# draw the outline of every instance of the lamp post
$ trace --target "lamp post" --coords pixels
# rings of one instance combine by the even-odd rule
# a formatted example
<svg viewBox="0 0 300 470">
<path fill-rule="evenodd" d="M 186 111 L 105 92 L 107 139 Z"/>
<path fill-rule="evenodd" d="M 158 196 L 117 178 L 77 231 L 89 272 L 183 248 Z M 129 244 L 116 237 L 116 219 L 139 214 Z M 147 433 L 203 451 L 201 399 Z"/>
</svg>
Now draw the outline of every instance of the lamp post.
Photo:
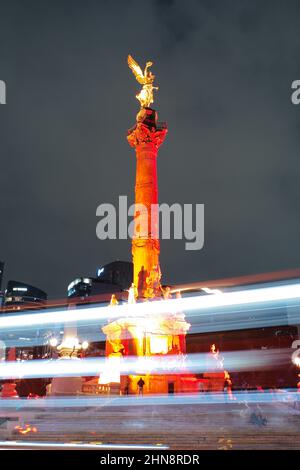
<svg viewBox="0 0 300 470">
<path fill-rule="evenodd" d="M 89 348 L 89 343 L 85 340 L 80 344 L 78 337 L 68 337 L 64 338 L 62 342 L 59 345 L 56 337 L 52 337 L 49 341 L 51 348 L 51 359 L 53 356 L 53 352 L 55 349 L 60 353 L 60 357 L 64 357 L 75 358 L 80 350 L 85 351 Z"/>
<path fill-rule="evenodd" d="M 52 337 L 49 341 L 51 348 L 51 358 L 54 350 L 58 352 L 59 356 L 58 360 L 71 360 L 69 361 L 79 360 L 78 355 L 78 351 L 86 351 L 90 344 L 86 341 L 80 342 L 77 336 L 65 336 L 59 344 L 58 338 Z M 77 395 L 82 392 L 82 385 L 83 381 L 82 377 L 78 376 L 72 377 L 66 376 L 68 377 L 54 377 L 47 391 L 47 395 L 51 396 L 70 395 Z"/>
</svg>

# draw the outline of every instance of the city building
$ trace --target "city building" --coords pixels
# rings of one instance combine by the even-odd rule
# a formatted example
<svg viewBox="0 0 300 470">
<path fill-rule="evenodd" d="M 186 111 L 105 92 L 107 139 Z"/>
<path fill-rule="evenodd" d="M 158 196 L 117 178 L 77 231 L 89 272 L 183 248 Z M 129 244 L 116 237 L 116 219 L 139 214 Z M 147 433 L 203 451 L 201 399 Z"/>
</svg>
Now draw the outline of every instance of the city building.
<svg viewBox="0 0 300 470">
<path fill-rule="evenodd" d="M 69 299 L 74 298 L 82 298 L 98 296 L 104 294 L 108 294 L 110 295 L 118 292 L 122 292 L 122 289 L 118 286 L 110 282 L 105 281 L 97 278 L 87 277 L 79 277 L 72 281 L 68 286 L 67 290 L 67 294 Z"/>
<path fill-rule="evenodd" d="M 38 288 L 19 281 L 9 280 L 6 289 L 4 293 L 3 312 L 8 312 L 22 309 L 33 308 L 39 308 L 45 304 L 47 300 L 47 294 L 42 290 Z"/>
<path fill-rule="evenodd" d="M 98 280 L 105 281 L 113 284 L 119 286 L 123 290 L 128 290 L 130 286 L 133 281 L 133 262 L 121 261 L 117 260 L 117 261 L 112 262 L 101 267 L 97 271 L 97 276 Z"/>
<path fill-rule="evenodd" d="M 124 261 L 114 261 L 97 269 L 97 277 L 79 277 L 75 279 L 68 285 L 67 292 L 68 298 L 72 298 L 81 297 L 79 298 L 92 297 L 107 294 L 120 293 L 129 289 L 133 278 L 133 263 Z"/>
<path fill-rule="evenodd" d="M 47 300 L 47 295 L 43 290 L 23 282 L 11 280 L 9 280 L 3 298 L 2 314 L 9 313 L 17 313 L 22 312 L 26 313 L 26 310 L 45 308 Z M 6 346 L 6 352 L 7 360 L 15 360 L 42 359 L 46 350 L 45 344 L 46 340 L 41 334 L 38 328 L 22 336 L 18 331 L 1 336 Z M 44 396 L 47 380 L 43 378 L 33 378 L 31 379 L 19 379 L 16 384 L 14 383 L 5 382 L 2 391 L 2 396 L 15 396 L 10 393 L 18 394 L 18 396 L 27 396 L 32 393 Z"/>
</svg>

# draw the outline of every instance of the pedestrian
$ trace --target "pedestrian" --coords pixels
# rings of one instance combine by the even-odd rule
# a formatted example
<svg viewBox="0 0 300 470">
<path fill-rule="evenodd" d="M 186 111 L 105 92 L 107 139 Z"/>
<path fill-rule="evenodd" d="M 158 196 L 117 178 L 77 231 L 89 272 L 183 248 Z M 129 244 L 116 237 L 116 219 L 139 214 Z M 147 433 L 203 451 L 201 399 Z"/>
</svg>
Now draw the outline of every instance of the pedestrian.
<svg viewBox="0 0 300 470">
<path fill-rule="evenodd" d="M 130 379 L 131 378 L 127 377 L 125 386 L 124 390 L 124 394 L 126 395 L 129 395 L 130 385 Z"/>
<path fill-rule="evenodd" d="M 138 389 L 138 394 L 142 396 L 143 396 L 143 388 L 145 384 L 144 380 L 143 380 L 141 376 L 138 382 L 137 381 Z"/>
</svg>

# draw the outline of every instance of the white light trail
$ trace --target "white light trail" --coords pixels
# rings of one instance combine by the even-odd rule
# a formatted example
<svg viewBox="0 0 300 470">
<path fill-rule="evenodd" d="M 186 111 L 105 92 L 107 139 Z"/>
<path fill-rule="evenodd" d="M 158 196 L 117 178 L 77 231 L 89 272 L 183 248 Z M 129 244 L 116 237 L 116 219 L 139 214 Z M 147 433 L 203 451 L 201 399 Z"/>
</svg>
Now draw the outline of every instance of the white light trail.
<svg viewBox="0 0 300 470">
<path fill-rule="evenodd" d="M 233 391 L 234 400 L 229 400 L 227 393 L 213 392 L 195 394 L 153 395 L 144 395 L 142 399 L 136 395 L 108 397 L 104 396 L 92 397 L 49 397 L 29 400 L 24 398 L 0 399 L 0 417 L 1 415 L 1 410 L 9 409 L 18 413 L 27 409 L 29 413 L 34 409 L 44 410 L 53 408 L 57 410 L 62 409 L 63 413 L 69 407 L 71 412 L 73 408 L 83 408 L 82 416 L 89 413 L 88 408 L 94 410 L 98 408 L 110 407 L 151 406 L 169 405 L 173 406 L 182 405 L 201 405 L 226 403 L 230 402 L 235 404 L 248 403 L 261 403 L 280 402 L 289 403 L 300 402 L 300 395 L 296 389 L 281 389 L 274 392 L 269 390 L 261 391 Z M 218 407 L 216 413 L 220 412 Z M 25 415 L 27 420 L 31 419 Z"/>
<path fill-rule="evenodd" d="M 41 311 L 40 313 L 24 314 L 2 315 L 0 319 L 0 330 L 21 327 L 37 326 L 42 327 L 47 325 L 63 324 L 79 322 L 99 322 L 100 320 L 115 319 L 122 317 L 134 317 L 168 313 L 169 314 L 183 311 L 213 309 L 219 307 L 225 307 L 282 301 L 286 301 L 296 299 L 300 299 L 300 284 L 287 285 L 255 289 L 250 289 L 237 292 L 230 292 L 219 295 L 203 295 L 177 299 L 142 302 L 133 305 L 99 306 L 95 307 L 64 310 L 48 311 Z"/>
<path fill-rule="evenodd" d="M 107 367 L 112 367 L 106 358 L 87 358 L 85 359 L 66 359 L 11 361 L 4 361 L 0 362 L 0 379 L 25 378 L 35 378 L 89 376 L 98 376 L 107 370 Z M 190 354 L 187 356 L 164 356 L 156 357 L 152 356 L 144 357 L 126 357 L 119 361 L 119 366 L 121 375 L 154 373 L 155 374 L 177 374 L 200 373 L 210 371 L 219 371 L 222 369 L 216 369 L 215 361 L 211 360 L 207 354 Z M 287 364 L 290 360 L 290 349 L 282 349 L 260 350 L 226 352 L 222 354 L 225 369 L 229 371 L 237 371 L 273 367 L 278 367 Z"/>
<path fill-rule="evenodd" d="M 285 301 L 295 299 L 300 299 L 300 284 L 293 284 L 281 286 L 271 287 L 259 289 L 249 289 L 244 291 L 223 293 L 222 295 L 213 295 L 189 297 L 180 299 L 162 300 L 150 302 L 143 302 L 132 305 L 120 305 L 101 307 L 96 307 L 54 311 L 29 314 L 13 315 L 6 315 L 0 318 L 0 330 L 13 327 L 31 326 L 35 325 L 40 326 L 61 323 L 96 321 L 109 318 L 132 317 L 150 315 L 162 313 L 173 313 L 190 310 L 199 310 L 238 305 L 243 305 L 279 301 Z"/>
<path fill-rule="evenodd" d="M 156 450 L 160 449 L 165 450 L 170 448 L 168 446 L 160 445 L 138 445 L 113 444 L 103 444 L 81 443 L 71 443 L 49 442 L 38 442 L 34 441 L 30 442 L 20 441 L 0 441 L 0 446 L 7 447 L 21 447 L 52 448 L 58 448 L 63 449 L 67 448 L 72 449 L 99 449 L 130 450 Z"/>
</svg>

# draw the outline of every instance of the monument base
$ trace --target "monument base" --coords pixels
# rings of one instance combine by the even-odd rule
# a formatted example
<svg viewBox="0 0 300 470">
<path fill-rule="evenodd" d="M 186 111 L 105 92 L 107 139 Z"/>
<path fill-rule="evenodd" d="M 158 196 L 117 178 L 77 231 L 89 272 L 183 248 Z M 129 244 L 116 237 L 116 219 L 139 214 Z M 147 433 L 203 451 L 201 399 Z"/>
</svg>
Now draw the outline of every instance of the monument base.
<svg viewBox="0 0 300 470">
<path fill-rule="evenodd" d="M 82 377 L 54 377 L 47 391 L 47 396 L 64 396 L 77 395 L 81 394 L 82 390 Z"/>
</svg>

